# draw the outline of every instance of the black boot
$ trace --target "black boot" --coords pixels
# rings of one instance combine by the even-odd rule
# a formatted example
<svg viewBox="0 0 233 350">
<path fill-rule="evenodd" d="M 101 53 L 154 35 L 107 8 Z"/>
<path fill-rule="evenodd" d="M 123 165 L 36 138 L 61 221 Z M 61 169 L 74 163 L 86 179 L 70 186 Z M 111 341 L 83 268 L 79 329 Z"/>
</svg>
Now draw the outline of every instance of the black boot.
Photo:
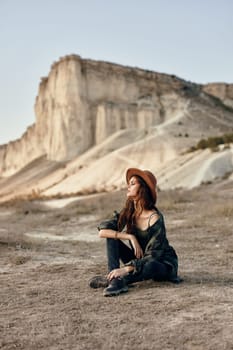
<svg viewBox="0 0 233 350">
<path fill-rule="evenodd" d="M 89 280 L 89 285 L 90 287 L 95 289 L 98 288 L 106 288 L 109 284 L 109 282 L 106 276 L 105 276 L 98 275 L 94 277 Z"/>
<path fill-rule="evenodd" d="M 124 279 L 120 278 L 115 278 L 113 279 L 112 279 L 108 287 L 104 289 L 103 295 L 106 296 L 116 296 L 120 294 L 121 293 L 126 292 L 128 291 L 128 287 L 125 282 Z"/>
</svg>

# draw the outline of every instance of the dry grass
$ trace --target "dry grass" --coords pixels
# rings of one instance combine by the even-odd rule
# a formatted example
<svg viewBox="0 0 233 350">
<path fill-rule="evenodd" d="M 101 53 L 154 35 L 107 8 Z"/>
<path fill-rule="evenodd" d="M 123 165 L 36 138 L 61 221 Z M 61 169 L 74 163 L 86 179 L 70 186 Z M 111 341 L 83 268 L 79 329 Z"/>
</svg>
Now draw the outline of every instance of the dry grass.
<svg viewBox="0 0 233 350">
<path fill-rule="evenodd" d="M 24 264 L 30 260 L 31 258 L 30 256 L 24 255 L 16 255 L 18 256 L 13 256 L 10 258 L 10 262 L 14 265 L 19 265 Z"/>
<path fill-rule="evenodd" d="M 13 206 L 11 214 L 1 215 L 0 247 L 1 279 L 0 299 L 1 303 L 0 329 L 1 333 L 0 346 L 3 350 L 11 350 L 15 348 L 23 350 L 66 350 L 110 349 L 114 350 L 149 349 L 184 350 L 203 349 L 208 350 L 219 349 L 228 350 L 232 349 L 233 278 L 231 266 L 233 256 L 232 243 L 232 200 L 231 185 L 224 186 L 217 183 L 190 191 L 183 190 L 160 192 L 158 205 L 165 215 L 169 240 L 178 252 L 180 263 L 180 273 L 184 280 L 183 284 L 176 285 L 166 282 L 161 283 L 149 281 L 136 284 L 129 292 L 116 298 L 103 298 L 101 290 L 93 290 L 88 287 L 88 281 L 93 275 L 106 273 L 105 241 L 100 240 L 95 242 L 75 241 L 43 241 L 37 246 L 36 240 L 25 246 L 25 232 L 55 232 L 59 234 L 69 233 L 74 231 L 97 235 L 96 226 L 101 218 L 106 217 L 121 206 L 123 193 L 93 197 L 81 202 L 75 202 L 61 210 L 49 210 L 35 205 L 30 209 L 30 202 L 25 215 L 26 202 L 23 208 Z M 96 218 L 85 222 L 94 211 Z"/>
<path fill-rule="evenodd" d="M 211 206 L 211 215 L 216 215 L 226 218 L 233 219 L 233 203 L 231 202 L 226 202 L 225 204 L 221 205 L 217 204 L 213 206 Z"/>
</svg>

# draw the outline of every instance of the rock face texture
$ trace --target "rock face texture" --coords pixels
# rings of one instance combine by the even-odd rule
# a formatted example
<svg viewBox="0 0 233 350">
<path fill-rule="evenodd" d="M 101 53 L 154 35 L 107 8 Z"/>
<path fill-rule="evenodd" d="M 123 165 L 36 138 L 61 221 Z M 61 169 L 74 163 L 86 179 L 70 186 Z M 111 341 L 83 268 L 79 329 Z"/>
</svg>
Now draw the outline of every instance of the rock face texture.
<svg viewBox="0 0 233 350">
<path fill-rule="evenodd" d="M 203 179 L 199 173 L 198 180 L 192 178 L 195 166 L 192 167 L 192 175 L 188 174 L 189 161 L 201 168 L 200 161 L 191 157 L 181 155 L 203 138 L 233 131 L 233 113 L 231 109 L 233 98 L 232 85 L 222 84 L 212 84 L 202 86 L 185 81 L 174 76 L 103 62 L 82 59 L 76 55 L 69 55 L 53 64 L 48 77 L 42 78 L 35 104 L 36 121 L 27 130 L 21 138 L 8 144 L 0 146 L 0 199 L 35 192 L 45 196 L 67 195 L 80 192 L 92 192 L 122 188 L 124 180 L 123 175 L 126 168 L 131 166 L 147 168 L 159 174 L 164 188 L 194 184 L 201 183 Z M 212 157 L 215 170 L 217 160 L 227 157 L 227 162 L 221 160 L 221 164 L 227 164 L 227 171 L 233 170 L 232 148 L 221 157 Z M 181 167 L 185 163 L 185 181 L 176 166 Z M 203 163 L 210 155 L 199 156 Z M 207 174 L 204 180 L 208 180 Z"/>
<path fill-rule="evenodd" d="M 207 92 L 209 94 L 214 96 L 218 98 L 227 106 L 233 108 L 233 84 L 219 83 L 212 83 L 208 84 L 203 87 L 203 91 Z"/>
<path fill-rule="evenodd" d="M 76 156 L 81 154 L 91 147 L 100 143 L 116 131 L 129 128 L 147 128 L 153 125 L 158 125 L 166 119 L 177 109 L 180 102 L 178 97 L 188 88 L 195 90 L 199 88 L 173 76 L 113 64 L 82 59 L 76 55 L 72 55 L 63 58 L 53 64 L 48 77 L 42 78 L 35 104 L 36 121 L 21 138 L 1 147 L 0 152 L 0 159 L 1 163 L 0 176 L 8 176 L 13 174 L 35 158 L 46 155 L 49 160 L 64 161 L 69 160 Z M 165 96 L 171 94 L 169 102 Z"/>
<path fill-rule="evenodd" d="M 20 139 L 8 143 L 8 144 L 0 146 L 0 176 L 9 176 L 15 173 L 24 166 L 36 158 L 40 156 L 45 152 L 41 146 L 41 144 L 38 139 L 38 136 L 36 132 L 36 124 L 30 126 Z"/>
</svg>

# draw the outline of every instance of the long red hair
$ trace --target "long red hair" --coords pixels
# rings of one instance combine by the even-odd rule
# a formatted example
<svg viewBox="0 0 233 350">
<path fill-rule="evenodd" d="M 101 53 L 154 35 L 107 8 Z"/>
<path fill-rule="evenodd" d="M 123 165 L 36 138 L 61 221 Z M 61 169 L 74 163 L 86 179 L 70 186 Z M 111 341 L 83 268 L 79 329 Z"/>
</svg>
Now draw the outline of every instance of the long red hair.
<svg viewBox="0 0 233 350">
<path fill-rule="evenodd" d="M 119 231 L 122 231 L 125 226 L 126 226 L 127 233 L 133 234 L 134 228 L 136 224 L 136 218 L 139 217 L 143 210 L 144 209 L 149 210 L 153 210 L 151 209 L 155 208 L 155 204 L 149 188 L 144 180 L 140 177 L 135 175 L 135 177 L 139 183 L 140 185 L 137 196 L 136 203 L 135 200 L 131 198 L 127 198 L 125 205 L 125 206 L 121 212 L 120 215 L 118 223 L 118 227 Z"/>
</svg>

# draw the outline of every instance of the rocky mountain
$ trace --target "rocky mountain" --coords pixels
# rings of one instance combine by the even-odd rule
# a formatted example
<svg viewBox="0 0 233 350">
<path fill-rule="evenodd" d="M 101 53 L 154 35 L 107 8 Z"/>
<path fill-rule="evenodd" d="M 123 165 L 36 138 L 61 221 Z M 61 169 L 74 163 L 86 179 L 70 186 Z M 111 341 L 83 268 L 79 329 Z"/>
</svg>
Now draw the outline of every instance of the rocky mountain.
<svg viewBox="0 0 233 350">
<path fill-rule="evenodd" d="M 69 55 L 53 64 L 48 77 L 42 78 L 35 104 L 36 121 L 20 139 L 0 147 L 0 201 L 6 200 L 16 196 L 28 195 L 35 196 L 64 196 L 85 193 L 99 192 L 105 190 L 109 191 L 124 187 L 124 174 L 127 167 L 134 166 L 151 169 L 159 176 L 158 182 L 161 188 L 167 188 L 184 186 L 191 187 L 233 171 L 233 151 L 231 147 L 214 154 L 207 150 L 187 154 L 187 150 L 202 138 L 219 135 L 233 131 L 233 84 L 210 84 L 203 86 L 186 81 L 175 76 L 104 62 L 83 59 L 76 55 Z"/>
<path fill-rule="evenodd" d="M 220 99 L 225 105 L 231 107 L 229 108 L 233 108 L 233 84 L 219 83 L 211 83 L 203 86 L 203 91 Z"/>
</svg>

